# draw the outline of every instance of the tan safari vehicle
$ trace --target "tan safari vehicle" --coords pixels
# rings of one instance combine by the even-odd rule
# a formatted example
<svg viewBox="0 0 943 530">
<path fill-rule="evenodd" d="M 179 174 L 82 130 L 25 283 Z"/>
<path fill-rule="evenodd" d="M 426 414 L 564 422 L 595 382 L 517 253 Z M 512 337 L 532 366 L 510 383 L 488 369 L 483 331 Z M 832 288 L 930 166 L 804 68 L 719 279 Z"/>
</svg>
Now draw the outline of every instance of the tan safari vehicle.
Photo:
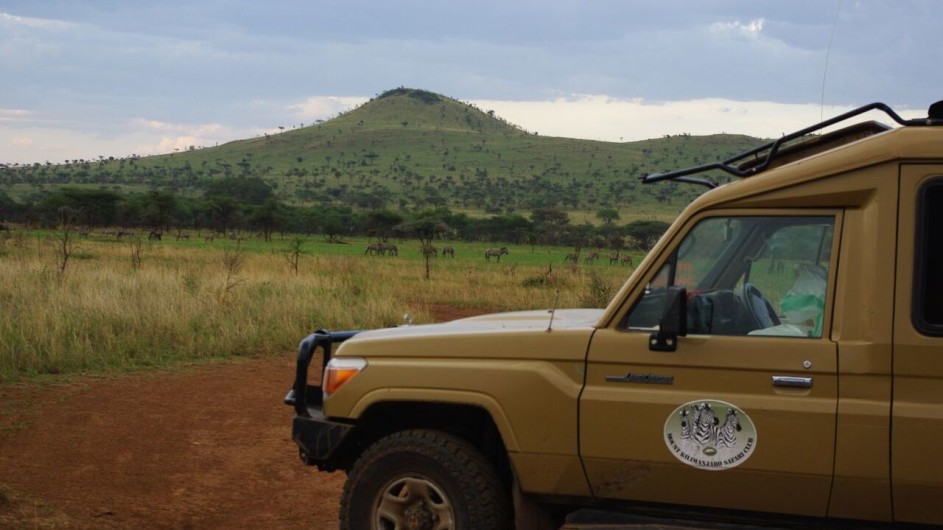
<svg viewBox="0 0 943 530">
<path fill-rule="evenodd" d="M 673 180 L 711 187 L 682 213 L 605 309 L 557 309 L 496 314 L 443 323 L 358 332 L 317 332 L 301 341 L 295 384 L 285 400 L 294 407 L 293 436 L 303 461 L 324 471 L 345 470 L 348 475 L 340 506 L 341 529 L 430 529 L 576 528 L 579 524 L 644 520 L 750 524 L 943 525 L 943 104 L 939 102 L 924 119 L 905 120 L 881 103 L 865 106 L 723 162 L 642 178 L 647 182 Z M 720 171 L 739 178 L 718 187 L 707 178 Z M 867 113 L 895 123 L 858 122 Z"/>
</svg>

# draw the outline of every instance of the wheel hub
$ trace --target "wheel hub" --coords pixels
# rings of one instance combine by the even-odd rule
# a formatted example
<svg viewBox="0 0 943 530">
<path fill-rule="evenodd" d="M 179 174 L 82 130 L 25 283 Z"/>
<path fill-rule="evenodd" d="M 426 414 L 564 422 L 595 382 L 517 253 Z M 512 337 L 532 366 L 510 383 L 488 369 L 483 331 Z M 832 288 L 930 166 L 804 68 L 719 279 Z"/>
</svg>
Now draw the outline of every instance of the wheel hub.
<svg viewBox="0 0 943 530">
<path fill-rule="evenodd" d="M 430 530 L 434 529 L 438 518 L 433 512 L 428 509 L 424 502 L 420 501 L 409 507 L 404 511 L 406 528 L 409 530 Z"/>
</svg>

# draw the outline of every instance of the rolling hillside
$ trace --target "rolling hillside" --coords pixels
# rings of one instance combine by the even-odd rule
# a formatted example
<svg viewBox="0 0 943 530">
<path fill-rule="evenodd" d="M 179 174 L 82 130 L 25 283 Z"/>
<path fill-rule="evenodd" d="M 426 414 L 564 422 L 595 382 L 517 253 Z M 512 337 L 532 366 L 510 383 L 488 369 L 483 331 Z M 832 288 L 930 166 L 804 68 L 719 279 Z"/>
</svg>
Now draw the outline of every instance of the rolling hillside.
<svg viewBox="0 0 943 530">
<path fill-rule="evenodd" d="M 294 205 L 346 204 L 356 208 L 418 209 L 444 207 L 471 213 L 524 213 L 538 207 L 555 207 L 588 215 L 602 208 L 616 209 L 623 218 L 671 218 L 704 188 L 673 184 L 641 185 L 637 178 L 644 174 L 718 160 L 761 144 L 761 140 L 741 135 L 679 136 L 625 143 L 544 137 L 523 130 L 484 110 L 429 91 L 401 88 L 385 92 L 361 106 L 328 121 L 265 136 L 160 156 L 74 161 L 61 165 L 41 165 L 0 168 L 0 188 L 19 200 L 52 185 L 103 187 L 126 193 L 157 189 L 198 197 L 207 182 L 237 176 L 260 177 L 273 186 L 280 201 Z"/>
</svg>

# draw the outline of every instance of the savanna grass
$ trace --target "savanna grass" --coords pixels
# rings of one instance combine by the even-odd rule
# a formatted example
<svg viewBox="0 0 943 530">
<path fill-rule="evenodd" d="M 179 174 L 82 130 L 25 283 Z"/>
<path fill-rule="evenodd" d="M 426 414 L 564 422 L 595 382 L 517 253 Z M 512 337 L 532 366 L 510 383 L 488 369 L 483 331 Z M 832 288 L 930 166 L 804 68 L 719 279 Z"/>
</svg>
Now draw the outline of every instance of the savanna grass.
<svg viewBox="0 0 943 530">
<path fill-rule="evenodd" d="M 485 263 L 477 248 L 455 243 L 460 259 L 438 259 L 430 263 L 430 278 L 425 280 L 423 259 L 406 244 L 397 258 L 362 255 L 361 245 L 307 244 L 295 274 L 289 260 L 287 241 L 240 246 L 230 243 L 201 247 L 167 242 L 144 243 L 138 263 L 134 263 L 131 242 L 80 240 L 64 273 L 58 272 L 55 242 L 50 237 L 38 235 L 5 244 L 0 257 L 0 382 L 38 375 L 125 370 L 219 357 L 291 354 L 302 337 L 314 329 L 365 329 L 399 325 L 407 312 L 415 323 L 434 322 L 437 307 L 465 308 L 476 312 L 557 307 L 600 306 L 598 292 L 603 284 L 616 288 L 629 273 L 624 269 L 596 266 L 592 268 L 564 266 L 553 252 L 529 247 L 513 248 L 501 263 Z"/>
</svg>

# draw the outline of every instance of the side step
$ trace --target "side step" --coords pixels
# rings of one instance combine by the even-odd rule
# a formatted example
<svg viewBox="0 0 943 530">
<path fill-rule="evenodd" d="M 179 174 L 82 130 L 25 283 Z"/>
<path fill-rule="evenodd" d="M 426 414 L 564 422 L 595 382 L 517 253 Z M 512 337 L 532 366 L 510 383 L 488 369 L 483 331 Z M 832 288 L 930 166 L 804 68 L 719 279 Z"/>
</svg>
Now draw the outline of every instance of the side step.
<svg viewBox="0 0 943 530">
<path fill-rule="evenodd" d="M 717 530 L 782 530 L 788 528 L 796 528 L 792 526 L 780 526 L 773 523 L 762 525 L 753 525 L 730 523 L 724 523 L 713 521 L 697 521 L 682 519 L 638 515 L 593 509 L 581 509 L 567 515 L 565 522 L 558 530 L 702 530 L 706 529 Z"/>
</svg>

